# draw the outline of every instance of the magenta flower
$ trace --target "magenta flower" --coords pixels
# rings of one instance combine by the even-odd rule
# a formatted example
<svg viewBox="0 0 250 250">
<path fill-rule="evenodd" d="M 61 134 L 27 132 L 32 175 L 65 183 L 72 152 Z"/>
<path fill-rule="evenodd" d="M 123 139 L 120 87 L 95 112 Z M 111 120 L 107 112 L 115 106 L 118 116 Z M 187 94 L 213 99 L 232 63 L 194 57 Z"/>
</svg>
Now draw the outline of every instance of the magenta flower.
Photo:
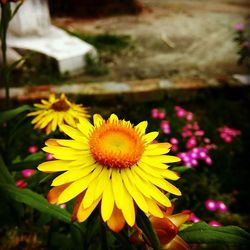
<svg viewBox="0 0 250 250">
<path fill-rule="evenodd" d="M 27 182 L 21 179 L 20 179 L 15 182 L 17 183 L 15 183 L 18 188 L 22 189 L 26 187 L 28 185 Z"/>
<path fill-rule="evenodd" d="M 161 112 L 157 109 L 155 108 L 151 110 L 151 117 L 155 119 L 158 119 L 159 117 L 159 112 Z"/>
<path fill-rule="evenodd" d="M 170 138 L 170 143 L 174 145 L 178 145 L 179 142 L 178 139 L 173 137 L 174 138 Z"/>
<path fill-rule="evenodd" d="M 220 137 L 223 141 L 227 143 L 231 143 L 235 137 L 239 136 L 240 134 L 241 136 L 241 131 L 233 128 L 227 127 L 229 126 L 223 126 L 225 127 L 218 128 L 219 134 L 220 132 Z"/>
<path fill-rule="evenodd" d="M 35 145 L 31 145 L 33 146 L 29 146 L 27 150 L 30 154 L 32 154 L 38 152 L 38 147 Z"/>
<path fill-rule="evenodd" d="M 160 119 L 164 119 L 166 115 L 165 111 L 160 111 L 158 114 L 158 118 Z"/>
<path fill-rule="evenodd" d="M 189 221 L 194 222 L 192 223 L 196 223 L 200 221 L 201 221 L 201 219 L 197 217 L 194 213 L 192 213 L 189 219 Z"/>
<path fill-rule="evenodd" d="M 170 125 L 168 121 L 164 120 L 162 120 L 160 126 L 164 134 L 170 134 Z"/>
<path fill-rule="evenodd" d="M 36 172 L 36 170 L 32 169 L 23 169 L 21 172 L 23 177 L 28 178 L 35 174 Z"/>
<path fill-rule="evenodd" d="M 210 221 L 208 224 L 211 226 L 216 227 L 221 226 L 223 225 L 218 222 L 219 221 L 212 220 L 214 221 Z"/>
<path fill-rule="evenodd" d="M 237 23 L 234 25 L 234 29 L 238 31 L 242 31 L 246 28 L 245 27 L 244 23 Z"/>
<path fill-rule="evenodd" d="M 217 201 L 216 204 L 217 202 L 217 207 L 220 212 L 223 213 L 227 212 L 228 210 L 228 208 L 223 201 Z"/>
<path fill-rule="evenodd" d="M 187 111 L 179 106 L 175 106 L 175 112 L 177 117 L 180 118 L 185 118 L 187 114 Z"/>
<path fill-rule="evenodd" d="M 47 153 L 46 154 L 46 160 L 53 160 L 55 158 L 51 155 L 53 154 Z"/>
<path fill-rule="evenodd" d="M 218 207 L 217 206 L 217 202 L 213 200 L 209 200 L 211 199 L 205 201 L 205 206 L 208 211 L 216 211 Z"/>
<path fill-rule="evenodd" d="M 195 147 L 197 144 L 196 138 L 194 137 L 190 137 L 186 143 L 186 148 L 190 149 L 191 148 Z"/>
</svg>

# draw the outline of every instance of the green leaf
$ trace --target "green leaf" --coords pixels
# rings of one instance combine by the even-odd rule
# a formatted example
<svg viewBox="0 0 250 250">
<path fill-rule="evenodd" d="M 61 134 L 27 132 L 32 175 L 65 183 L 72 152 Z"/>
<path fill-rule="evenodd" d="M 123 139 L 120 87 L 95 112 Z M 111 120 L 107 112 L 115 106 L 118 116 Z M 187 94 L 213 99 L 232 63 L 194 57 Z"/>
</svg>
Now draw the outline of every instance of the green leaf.
<svg viewBox="0 0 250 250">
<path fill-rule="evenodd" d="M 67 223 L 71 223 L 71 217 L 70 213 L 66 211 L 66 210 L 59 207 L 58 206 L 49 204 L 47 200 L 42 196 L 36 193 L 29 189 L 22 189 L 18 188 L 15 186 L 7 184 L 0 184 L 0 188 L 10 197 L 14 200 L 23 203 L 32 207 L 42 212 L 50 215 L 57 219 Z"/>
<path fill-rule="evenodd" d="M 150 242 L 153 249 L 155 250 L 159 250 L 161 249 L 159 240 L 153 228 L 151 223 L 148 218 L 142 211 L 138 209 L 137 217 L 136 220 L 137 224 L 143 232 L 147 237 Z"/>
<path fill-rule="evenodd" d="M 190 227 L 179 232 L 179 234 L 186 242 L 191 243 L 198 243 L 217 244 L 235 246 L 250 246 L 250 234 L 242 229 L 236 226 L 225 226 L 215 227 L 207 225 L 205 222 L 200 222 L 194 224 Z"/>
<path fill-rule="evenodd" d="M 175 172 L 182 173 L 190 170 L 194 170 L 194 168 L 187 166 L 178 166 L 180 167 L 175 167 L 170 170 L 175 171 L 177 171 Z"/>
<path fill-rule="evenodd" d="M 19 114 L 23 112 L 33 110 L 31 109 L 33 108 L 28 105 L 23 105 L 19 107 L 18 108 L 9 110 L 2 112 L 0 112 L 0 125 L 12 119 Z"/>
<path fill-rule="evenodd" d="M 3 183 L 10 183 L 14 185 L 15 185 L 15 182 L 12 176 L 8 170 L 8 169 L 5 164 L 3 160 L 1 154 L 0 157 L 0 181 Z"/>
<path fill-rule="evenodd" d="M 44 161 L 45 159 L 45 154 L 42 152 L 38 152 L 33 154 L 28 155 L 25 159 L 17 162 L 14 162 L 11 166 L 11 170 L 17 171 L 18 170 L 26 169 L 27 168 L 32 169 L 36 169 L 38 165 Z"/>
</svg>

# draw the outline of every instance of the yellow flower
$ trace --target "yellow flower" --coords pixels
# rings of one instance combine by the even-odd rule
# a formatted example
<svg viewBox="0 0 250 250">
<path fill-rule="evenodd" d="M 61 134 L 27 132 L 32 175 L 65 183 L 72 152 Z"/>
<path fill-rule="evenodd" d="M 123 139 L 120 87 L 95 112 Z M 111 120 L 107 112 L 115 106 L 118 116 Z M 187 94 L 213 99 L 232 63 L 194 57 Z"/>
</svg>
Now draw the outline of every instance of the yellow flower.
<svg viewBox="0 0 250 250">
<path fill-rule="evenodd" d="M 152 144 L 152 141 L 158 136 L 158 132 L 145 133 L 147 125 L 146 121 L 141 122 L 137 126 L 133 126 L 129 121 L 119 120 L 117 116 L 113 113 L 106 122 L 101 116 L 96 114 L 93 118 L 94 126 L 87 119 L 80 119 L 76 129 L 66 125 L 61 126 L 62 131 L 73 139 L 71 140 L 51 139 L 46 142 L 47 146 L 42 149 L 46 152 L 51 153 L 56 160 L 43 163 L 38 166 L 38 170 L 46 172 L 54 172 L 67 171 L 54 179 L 52 183 L 53 187 L 48 194 L 48 199 L 50 203 L 62 204 L 76 197 L 73 214 L 73 219 L 81 222 L 85 221 L 96 207 L 100 203 L 101 214 L 103 221 L 106 222 L 111 229 L 116 232 L 120 231 L 126 223 L 130 226 L 135 225 L 136 208 L 138 207 L 147 214 L 160 218 L 164 217 L 161 208 L 171 207 L 171 203 L 165 192 L 171 193 L 177 195 L 181 195 L 180 190 L 165 179 L 174 180 L 179 179 L 179 175 L 169 169 L 167 163 L 176 162 L 181 160 L 174 156 L 164 155 L 170 151 L 170 144 L 166 143 L 160 143 Z"/>
<path fill-rule="evenodd" d="M 67 124 L 73 127 L 76 127 L 76 123 L 80 117 L 85 118 L 89 116 L 86 109 L 80 105 L 70 102 L 64 94 L 63 94 L 58 98 L 55 97 L 55 94 L 50 94 L 49 99 L 47 100 L 41 100 L 41 104 L 33 104 L 38 110 L 34 112 L 29 113 L 28 116 L 36 116 L 32 121 L 35 129 L 45 129 L 47 135 L 54 131 L 63 124 Z"/>
</svg>

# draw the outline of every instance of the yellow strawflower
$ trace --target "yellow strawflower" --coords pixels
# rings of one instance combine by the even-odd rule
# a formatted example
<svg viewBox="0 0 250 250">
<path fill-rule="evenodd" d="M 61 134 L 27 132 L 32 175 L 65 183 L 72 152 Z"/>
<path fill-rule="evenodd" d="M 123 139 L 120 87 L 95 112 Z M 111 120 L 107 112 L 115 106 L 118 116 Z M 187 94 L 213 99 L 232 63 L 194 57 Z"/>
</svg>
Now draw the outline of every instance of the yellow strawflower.
<svg viewBox="0 0 250 250">
<path fill-rule="evenodd" d="M 179 175 L 169 169 L 167 163 L 178 162 L 180 159 L 174 156 L 166 155 L 170 150 L 170 144 L 166 143 L 157 143 L 153 144 L 152 141 L 158 136 L 158 132 L 145 133 L 147 123 L 145 120 L 134 127 L 129 121 L 121 120 L 113 113 L 108 120 L 104 120 L 99 114 L 93 116 L 94 126 L 87 119 L 80 119 L 76 129 L 67 125 L 61 125 L 61 130 L 73 139 L 51 139 L 46 142 L 46 147 L 42 148 L 46 152 L 51 153 L 56 160 L 46 162 L 39 165 L 38 170 L 45 172 L 55 172 L 66 171 L 54 179 L 52 183 L 53 187 L 48 194 L 48 201 L 53 204 L 62 204 L 76 197 L 73 214 L 73 219 L 81 222 L 85 221 L 96 207 L 100 204 L 101 217 L 113 231 L 117 232 L 121 230 L 126 223 L 130 226 L 135 225 L 136 210 L 138 206 L 145 213 L 160 218 L 164 217 L 161 208 L 171 207 L 170 199 L 164 194 L 169 193 L 176 195 L 181 195 L 180 190 L 165 179 L 174 180 L 179 179 Z"/>
<path fill-rule="evenodd" d="M 61 94 L 60 98 L 56 98 L 55 94 L 50 94 L 49 99 L 47 100 L 41 100 L 41 103 L 33 105 L 39 110 L 29 113 L 28 116 L 35 116 L 31 123 L 34 124 L 34 129 L 44 129 L 47 135 L 54 131 L 63 124 L 67 124 L 73 127 L 76 127 L 79 117 L 86 118 L 89 116 L 86 108 L 82 107 L 82 105 L 76 104 L 69 101 L 65 95 L 66 94 Z"/>
</svg>

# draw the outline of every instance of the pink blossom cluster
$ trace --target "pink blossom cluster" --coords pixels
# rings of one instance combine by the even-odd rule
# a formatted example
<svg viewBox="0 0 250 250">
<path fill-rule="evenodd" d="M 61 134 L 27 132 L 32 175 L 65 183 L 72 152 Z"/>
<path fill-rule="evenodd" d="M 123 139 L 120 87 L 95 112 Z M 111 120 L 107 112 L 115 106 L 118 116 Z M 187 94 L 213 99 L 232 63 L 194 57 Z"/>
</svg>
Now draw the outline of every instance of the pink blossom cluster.
<svg viewBox="0 0 250 250">
<path fill-rule="evenodd" d="M 213 200 L 209 199 L 205 201 L 205 208 L 209 211 L 220 211 L 218 212 L 224 213 L 228 211 L 228 208 L 224 202 L 219 200 Z"/>
<path fill-rule="evenodd" d="M 218 130 L 220 134 L 220 137 L 224 142 L 229 143 L 233 142 L 234 138 L 240 135 L 241 135 L 241 131 L 233 128 L 227 127 L 229 126 L 225 126 L 218 129 Z"/>
<path fill-rule="evenodd" d="M 190 151 L 186 152 L 181 152 L 176 155 L 183 161 L 183 162 L 186 166 L 193 167 L 197 167 L 199 163 L 198 161 L 200 160 L 204 161 L 207 165 L 212 165 L 212 160 L 208 153 L 208 149 L 207 149 L 204 147 L 194 147 L 196 148 L 192 148 Z"/>
<path fill-rule="evenodd" d="M 166 134 L 170 134 L 171 132 L 170 128 L 170 124 L 169 121 L 165 120 L 166 114 L 166 112 L 162 110 L 154 108 L 154 109 L 151 110 L 151 117 L 154 119 L 159 119 L 161 120 L 160 127 L 163 133 Z"/>
<path fill-rule="evenodd" d="M 200 137 L 204 136 L 205 132 L 202 130 L 200 128 L 199 124 L 196 122 L 192 123 L 192 124 L 190 123 L 186 124 L 182 129 L 182 136 L 183 138 L 190 137 L 194 138 L 195 136 Z"/>
<path fill-rule="evenodd" d="M 175 106 L 175 113 L 178 118 L 184 118 L 188 121 L 192 121 L 193 119 L 193 113 L 188 111 L 187 111 L 181 107 L 179 106 Z"/>
<path fill-rule="evenodd" d="M 161 109 L 153 108 L 151 111 L 151 117 L 155 119 L 164 119 L 166 115 L 165 111 L 159 110 Z"/>
<path fill-rule="evenodd" d="M 210 139 L 205 137 L 205 132 L 200 127 L 197 121 L 194 121 L 194 116 L 192 112 L 190 112 L 179 106 L 174 106 L 176 117 L 180 119 L 184 119 L 186 124 L 182 127 L 181 132 L 181 136 L 185 141 L 185 147 L 188 152 L 180 152 L 180 144 L 179 140 L 175 137 L 170 138 L 169 140 L 172 145 L 171 151 L 175 152 L 179 152 L 178 156 L 180 157 L 185 165 L 192 167 L 198 167 L 198 160 L 203 160 L 206 164 L 210 165 L 212 164 L 212 160 L 209 155 L 209 150 L 215 148 L 215 145 L 211 144 Z M 151 118 L 156 119 L 162 120 L 160 122 L 160 127 L 163 134 L 170 135 L 171 133 L 171 129 L 170 122 L 166 118 L 166 112 L 156 108 L 151 110 Z"/>
</svg>

